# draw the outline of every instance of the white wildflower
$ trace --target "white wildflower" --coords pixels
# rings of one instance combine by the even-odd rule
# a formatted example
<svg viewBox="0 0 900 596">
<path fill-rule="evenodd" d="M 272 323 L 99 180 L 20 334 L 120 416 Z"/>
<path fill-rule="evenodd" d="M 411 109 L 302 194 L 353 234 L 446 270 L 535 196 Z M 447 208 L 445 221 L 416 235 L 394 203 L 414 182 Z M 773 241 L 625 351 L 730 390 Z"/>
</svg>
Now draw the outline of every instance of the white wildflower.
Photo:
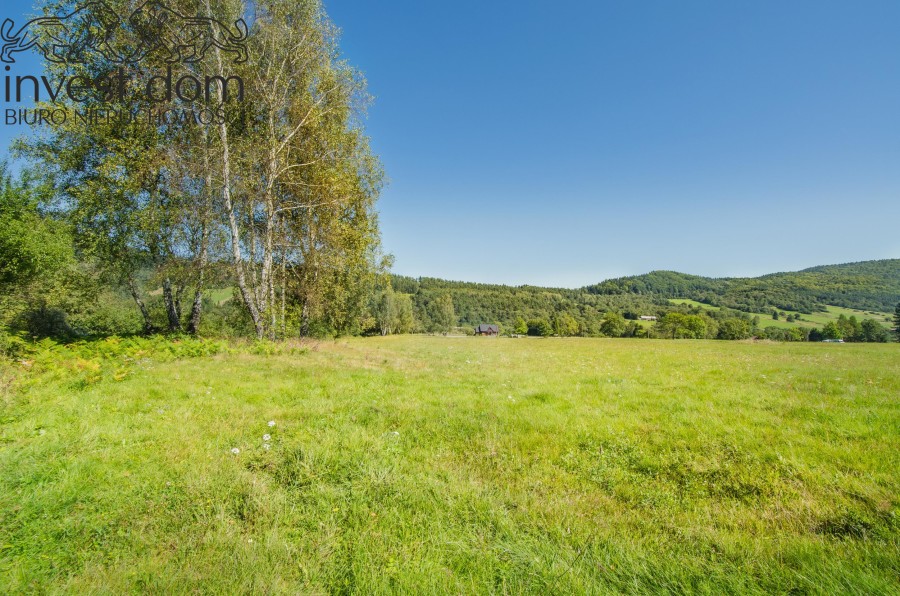
<svg viewBox="0 0 900 596">
<path fill-rule="evenodd" d="M 270 420 L 268 423 L 268 426 L 271 427 L 275 427 L 276 424 L 274 420 Z"/>
<path fill-rule="evenodd" d="M 238 455 L 240 452 L 240 450 L 236 447 L 231 449 L 231 453 L 235 455 Z"/>
<path fill-rule="evenodd" d="M 271 435 L 267 434 L 264 434 L 263 436 L 263 440 L 267 442 L 271 440 Z"/>
<path fill-rule="evenodd" d="M 269 450 L 270 448 L 270 444 L 268 443 L 264 443 L 264 448 L 265 450 Z"/>
</svg>

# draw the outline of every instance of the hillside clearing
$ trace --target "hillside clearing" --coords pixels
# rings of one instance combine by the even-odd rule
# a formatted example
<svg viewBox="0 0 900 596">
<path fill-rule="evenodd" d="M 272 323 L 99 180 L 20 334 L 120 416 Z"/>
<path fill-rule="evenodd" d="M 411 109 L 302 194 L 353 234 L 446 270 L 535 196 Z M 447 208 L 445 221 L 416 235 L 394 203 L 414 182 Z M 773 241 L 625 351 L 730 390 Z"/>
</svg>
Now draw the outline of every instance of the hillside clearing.
<svg viewBox="0 0 900 596">
<path fill-rule="evenodd" d="M 794 311 L 778 311 L 790 315 L 799 316 L 803 319 L 791 322 L 786 321 L 784 316 L 774 321 L 771 311 L 767 313 L 748 313 L 752 316 L 760 316 L 760 328 L 770 327 L 789 328 L 799 327 L 810 328 L 822 327 L 829 322 L 837 321 L 840 315 L 848 317 L 854 316 L 860 321 L 869 318 L 873 319 L 887 329 L 893 329 L 893 322 L 892 315 L 888 313 L 851 309 L 828 305 L 825 312 L 817 312 L 810 314 L 805 314 Z M 667 300 L 674 305 L 683 304 L 708 310 L 719 310 L 719 307 L 713 306 L 692 300 L 677 298 Z"/>
</svg>

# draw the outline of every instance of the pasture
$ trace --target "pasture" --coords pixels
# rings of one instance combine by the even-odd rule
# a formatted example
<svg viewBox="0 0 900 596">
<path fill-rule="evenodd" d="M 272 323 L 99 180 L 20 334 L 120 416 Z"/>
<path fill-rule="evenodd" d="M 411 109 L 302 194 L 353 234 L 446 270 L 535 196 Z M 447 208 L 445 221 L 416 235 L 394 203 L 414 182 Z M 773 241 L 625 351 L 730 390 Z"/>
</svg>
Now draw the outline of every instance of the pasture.
<svg viewBox="0 0 900 596">
<path fill-rule="evenodd" d="M 891 314 L 873 311 L 865 311 L 828 305 L 825 312 L 817 312 L 810 314 L 804 314 L 794 311 L 779 311 L 789 315 L 801 316 L 802 320 L 790 322 L 786 321 L 784 316 L 774 321 L 771 311 L 767 313 L 751 313 L 751 316 L 759 316 L 760 320 L 759 327 L 796 328 L 794 327 L 810 328 L 821 327 L 830 322 L 838 320 L 839 316 L 843 314 L 847 317 L 855 316 L 860 321 L 870 318 L 875 320 L 884 327 L 888 329 L 893 329 L 893 319 Z M 677 298 L 667 300 L 672 304 L 684 304 L 694 307 L 699 307 L 706 310 L 718 310 L 718 307 L 705 304 L 694 300 Z"/>
<path fill-rule="evenodd" d="M 532 594 L 697 592 L 718 593 L 898 593 L 900 584 L 900 347 L 895 345 L 588 339 L 505 339 L 400 336 L 326 341 L 285 346 L 137 340 L 107 340 L 67 348 L 45 344 L 20 362 L 0 366 L 0 592 L 145 593 L 465 593 Z"/>
</svg>

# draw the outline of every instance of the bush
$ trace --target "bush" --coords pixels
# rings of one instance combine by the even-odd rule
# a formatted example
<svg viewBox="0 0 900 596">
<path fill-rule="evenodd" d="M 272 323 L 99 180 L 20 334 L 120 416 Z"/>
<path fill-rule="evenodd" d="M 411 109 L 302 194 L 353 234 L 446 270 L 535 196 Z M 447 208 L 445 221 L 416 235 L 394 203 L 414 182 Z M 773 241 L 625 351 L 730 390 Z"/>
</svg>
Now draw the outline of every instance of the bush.
<svg viewBox="0 0 900 596">
<path fill-rule="evenodd" d="M 547 319 L 532 319 L 527 322 L 528 331 L 528 335 L 531 336 L 547 337 L 552 335 L 552 329 Z"/>
<path fill-rule="evenodd" d="M 725 340 L 737 340 L 746 339 L 751 336 L 751 325 L 750 321 L 745 320 L 738 318 L 729 318 L 720 323 L 718 331 L 718 338 Z"/>
<path fill-rule="evenodd" d="M 255 330 L 250 317 L 240 300 L 233 299 L 218 305 L 208 298 L 204 298 L 203 311 L 200 328 L 200 334 L 207 336 L 213 336 L 227 338 L 250 337 L 255 336 Z"/>
<path fill-rule="evenodd" d="M 133 301 L 129 298 L 122 297 L 112 292 L 105 292 L 96 298 L 95 302 L 89 306 L 82 308 L 80 312 L 70 313 L 67 318 L 68 324 L 77 336 L 96 336 L 129 335 L 142 333 L 143 327 L 143 320 Z"/>
<path fill-rule="evenodd" d="M 775 341 L 796 342 L 806 341 L 807 335 L 805 331 L 801 328 L 791 328 L 787 329 L 770 326 L 765 328 L 760 335 L 762 338 Z"/>
</svg>

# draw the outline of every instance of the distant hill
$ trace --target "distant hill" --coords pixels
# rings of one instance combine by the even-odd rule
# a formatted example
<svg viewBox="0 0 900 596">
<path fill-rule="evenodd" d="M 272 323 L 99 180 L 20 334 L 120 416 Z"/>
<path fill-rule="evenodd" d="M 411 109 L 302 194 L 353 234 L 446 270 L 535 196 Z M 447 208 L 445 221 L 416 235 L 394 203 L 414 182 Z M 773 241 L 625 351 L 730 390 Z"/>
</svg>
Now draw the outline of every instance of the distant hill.
<svg viewBox="0 0 900 596">
<path fill-rule="evenodd" d="M 417 319 L 427 328 L 431 323 L 436 298 L 445 293 L 452 297 L 456 316 L 461 326 L 472 326 L 484 323 L 497 323 L 510 330 L 518 319 L 574 320 L 586 333 L 595 331 L 606 311 L 620 312 L 628 319 L 636 319 L 641 315 L 661 315 L 676 308 L 668 299 L 685 299 L 744 313 L 768 313 L 774 309 L 810 314 L 825 311 L 826 305 L 891 314 L 900 300 L 900 259 L 812 267 L 798 272 L 776 273 L 754 278 L 711 278 L 669 271 L 655 271 L 647 274 L 608 280 L 595 285 L 575 289 L 496 285 L 443 280 L 435 278 L 392 277 L 392 285 L 395 291 L 411 295 Z"/>
<path fill-rule="evenodd" d="M 627 294 L 617 295 L 604 295 L 591 293 L 584 289 L 551 288 L 532 286 L 511 286 L 452 281 L 433 278 L 414 278 L 394 275 L 392 279 L 392 286 L 395 291 L 412 295 L 417 318 L 427 327 L 432 317 L 432 305 L 439 295 L 448 294 L 452 297 L 456 316 L 461 326 L 473 326 L 484 323 L 499 323 L 508 329 L 512 328 L 517 319 L 550 318 L 566 313 L 589 328 L 595 325 L 607 310 L 637 315 L 655 313 L 670 306 L 664 297 L 651 295 L 643 296 Z"/>
<path fill-rule="evenodd" d="M 892 313 L 900 299 L 900 259 L 892 259 L 813 267 L 798 272 L 776 273 L 754 278 L 710 278 L 668 271 L 655 271 L 647 274 L 608 280 L 586 288 L 587 292 L 598 295 L 634 295 L 671 298 L 685 298 L 715 306 L 722 306 L 748 312 L 765 312 L 773 308 L 808 313 L 824 310 L 825 305 Z"/>
</svg>

